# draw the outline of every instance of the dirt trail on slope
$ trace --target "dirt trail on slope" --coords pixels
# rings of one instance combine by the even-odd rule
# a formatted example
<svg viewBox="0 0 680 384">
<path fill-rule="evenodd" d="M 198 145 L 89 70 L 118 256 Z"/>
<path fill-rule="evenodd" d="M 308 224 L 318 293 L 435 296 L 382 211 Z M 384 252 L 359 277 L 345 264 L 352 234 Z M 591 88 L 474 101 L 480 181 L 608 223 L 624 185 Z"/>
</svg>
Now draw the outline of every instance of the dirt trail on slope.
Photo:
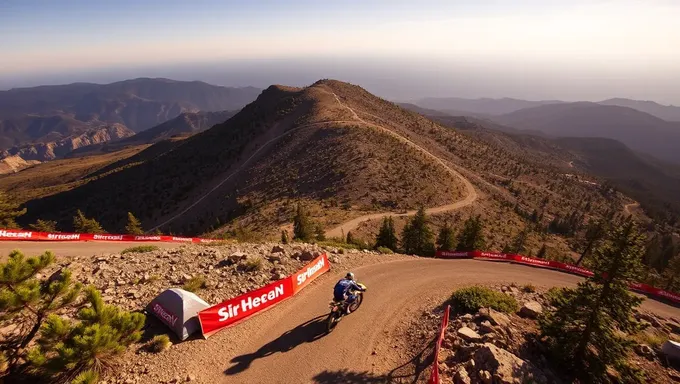
<svg viewBox="0 0 680 384">
<path fill-rule="evenodd" d="M 504 263 L 469 260 L 443 260 L 390 256 L 392 261 L 368 265 L 355 269 L 358 280 L 366 284 L 368 288 L 363 305 L 358 311 L 343 319 L 331 334 L 324 335 L 327 306 L 334 284 L 345 272 L 342 266 L 334 265 L 331 271 L 296 296 L 276 307 L 235 326 L 219 332 L 206 341 L 198 340 L 177 344 L 164 354 L 151 356 L 148 361 L 154 380 L 194 375 L 198 383 L 281 383 L 384 382 L 374 377 L 388 378 L 391 372 L 409 361 L 422 346 L 404 346 L 401 332 L 406 322 L 424 310 L 430 310 L 449 296 L 453 290 L 470 284 L 488 284 L 531 283 L 540 287 L 575 286 L 582 278 L 554 271 Z M 679 315 L 679 309 L 647 299 L 641 306 L 665 316 Z M 399 372 L 412 371 L 407 364 Z M 152 382 L 151 377 L 143 376 L 143 382 Z M 404 382 L 413 382 L 411 377 Z"/>
<path fill-rule="evenodd" d="M 426 209 L 426 213 L 431 215 L 458 209 L 470 205 L 477 199 L 478 195 L 476 190 L 469 180 L 448 165 L 441 159 L 428 151 L 422 147 L 393 131 L 378 125 L 368 122 L 363 119 L 350 107 L 342 103 L 336 94 L 333 93 L 338 103 L 350 111 L 355 119 L 363 124 L 377 128 L 394 137 L 398 140 L 414 148 L 423 153 L 445 168 L 450 175 L 461 180 L 465 186 L 466 194 L 465 198 L 453 203 L 437 207 Z M 325 232 L 326 238 L 340 237 L 348 232 L 356 229 L 361 223 L 371 220 L 378 220 L 388 216 L 393 216 L 397 217 L 404 216 L 413 216 L 418 210 L 413 210 L 401 213 L 391 212 L 386 212 L 364 215 L 345 222 Z"/>
</svg>

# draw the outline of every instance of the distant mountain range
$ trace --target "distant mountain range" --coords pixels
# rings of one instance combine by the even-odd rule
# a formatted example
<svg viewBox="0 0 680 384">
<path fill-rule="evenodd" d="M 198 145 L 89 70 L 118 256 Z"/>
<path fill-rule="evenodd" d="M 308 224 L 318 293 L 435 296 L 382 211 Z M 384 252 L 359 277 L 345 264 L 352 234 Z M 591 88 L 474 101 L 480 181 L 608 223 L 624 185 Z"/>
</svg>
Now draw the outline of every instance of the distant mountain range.
<svg viewBox="0 0 680 384">
<path fill-rule="evenodd" d="M 534 130 L 556 137 L 595 137 L 616 139 L 634 150 L 646 153 L 659 159 L 680 163 L 680 123 L 666 121 L 646 113 L 631 108 L 584 102 L 545 105 L 519 110 L 505 115 L 493 117 L 494 121 L 514 128 Z"/>
<path fill-rule="evenodd" d="M 34 150 L 29 147 L 40 147 L 69 148 L 68 142 L 79 142 L 82 135 L 98 137 L 105 141 L 124 138 L 156 126 L 183 114 L 231 110 L 237 110 L 256 99 L 261 90 L 253 87 L 235 88 L 216 86 L 197 81 L 187 82 L 164 79 L 141 78 L 102 85 L 86 83 L 13 89 L 0 92 L 0 150 L 6 150 L 27 160 L 52 160 L 51 155 L 41 156 L 35 154 L 51 151 Z M 201 126 L 211 118 L 205 117 L 202 124 L 195 117 L 195 127 Z M 54 154 L 58 157 L 66 154 L 59 150 Z M 103 134 L 102 127 L 106 128 L 111 135 Z M 121 127 L 129 131 L 122 134 Z M 102 143 L 95 139 L 92 143 Z M 27 159 L 24 154 L 31 155 Z"/>
<path fill-rule="evenodd" d="M 448 98 L 423 98 L 411 103 L 423 108 L 432 109 L 452 115 L 483 116 L 484 117 L 508 114 L 523 109 L 552 104 L 569 104 L 570 102 L 555 100 L 532 101 L 509 98 L 504 98 L 496 99 L 490 98 L 470 99 L 450 97 Z M 652 101 L 643 101 L 620 98 L 614 98 L 598 102 L 597 104 L 603 105 L 627 107 L 638 110 L 668 121 L 676 121 L 680 122 L 680 107 L 662 105 Z"/>
</svg>

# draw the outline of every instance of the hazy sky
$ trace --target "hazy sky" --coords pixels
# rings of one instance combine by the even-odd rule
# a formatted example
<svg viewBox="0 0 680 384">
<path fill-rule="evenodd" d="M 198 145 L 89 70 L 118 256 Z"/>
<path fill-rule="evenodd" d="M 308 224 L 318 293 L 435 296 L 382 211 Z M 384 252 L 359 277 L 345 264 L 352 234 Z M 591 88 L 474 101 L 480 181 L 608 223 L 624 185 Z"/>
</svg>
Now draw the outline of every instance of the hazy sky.
<svg viewBox="0 0 680 384">
<path fill-rule="evenodd" d="M 107 82 L 138 76 L 204 80 L 225 85 L 265 86 L 271 83 L 307 84 L 326 76 L 357 83 L 390 98 L 432 96 L 548 98 L 594 100 L 617 96 L 652 100 L 680 105 L 680 0 L 555 1 L 537 0 L 401 1 L 397 0 L 287 1 L 164 0 L 0 0 L 0 88 L 81 81 Z"/>
</svg>

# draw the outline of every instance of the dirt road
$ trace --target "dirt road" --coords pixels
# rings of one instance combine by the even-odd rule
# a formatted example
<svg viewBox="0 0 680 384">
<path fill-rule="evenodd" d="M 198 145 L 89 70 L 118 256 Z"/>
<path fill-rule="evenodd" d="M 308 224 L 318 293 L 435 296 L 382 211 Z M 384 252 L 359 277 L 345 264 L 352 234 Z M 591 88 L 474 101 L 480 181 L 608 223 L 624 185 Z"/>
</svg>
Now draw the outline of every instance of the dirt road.
<svg viewBox="0 0 680 384">
<path fill-rule="evenodd" d="M 362 123 L 379 129 L 423 153 L 440 165 L 453 177 L 460 180 L 465 185 L 465 198 L 450 204 L 426 209 L 426 213 L 430 215 L 458 209 L 472 204 L 478 197 L 476 190 L 469 180 L 445 163 L 445 162 L 422 147 L 393 131 L 378 125 L 368 122 L 363 119 L 350 107 L 342 103 L 336 94 L 332 94 L 336 97 L 337 102 L 350 111 L 355 119 Z M 340 238 L 344 234 L 355 229 L 362 223 L 369 220 L 379 220 L 388 216 L 413 216 L 418 211 L 412 210 L 404 213 L 386 212 L 365 215 L 355 218 L 325 232 L 326 238 Z"/>
<path fill-rule="evenodd" d="M 408 350 L 417 351 L 417 346 L 404 346 L 398 330 L 404 322 L 442 302 L 457 288 L 471 284 L 530 283 L 539 286 L 574 286 L 581 278 L 563 273 L 517 265 L 470 260 L 440 260 L 402 257 L 394 261 L 366 266 L 354 270 L 358 279 L 369 288 L 362 306 L 357 312 L 343 319 L 333 333 L 324 335 L 327 305 L 335 281 L 347 271 L 334 265 L 332 271 L 307 288 L 303 293 L 262 314 L 240 324 L 217 333 L 206 341 L 196 340 L 176 345 L 164 354 L 158 356 L 162 361 L 150 360 L 157 370 L 168 375 L 195 375 L 198 383 L 288 383 L 381 382 L 374 377 L 383 377 L 409 361 Z M 666 316 L 680 315 L 680 309 L 647 299 L 642 306 Z M 170 365 L 162 368 L 155 364 Z"/>
</svg>

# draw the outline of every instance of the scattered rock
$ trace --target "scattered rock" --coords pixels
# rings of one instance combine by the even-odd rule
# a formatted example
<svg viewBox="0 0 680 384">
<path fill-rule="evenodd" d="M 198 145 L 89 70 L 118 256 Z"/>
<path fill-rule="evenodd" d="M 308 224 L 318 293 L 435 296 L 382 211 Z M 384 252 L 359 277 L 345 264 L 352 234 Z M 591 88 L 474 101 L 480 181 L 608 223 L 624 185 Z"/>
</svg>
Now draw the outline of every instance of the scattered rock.
<svg viewBox="0 0 680 384">
<path fill-rule="evenodd" d="M 491 384 L 492 382 L 492 377 L 490 373 L 488 371 L 484 370 L 480 370 L 478 373 L 479 379 L 485 384 Z"/>
<path fill-rule="evenodd" d="M 473 319 L 473 315 L 468 313 L 469 314 L 466 314 L 460 317 L 463 321 L 464 320 L 468 321 Z"/>
<path fill-rule="evenodd" d="M 467 371 L 463 367 L 459 367 L 454 376 L 454 378 L 453 382 L 456 384 L 470 384 L 471 380 L 469 376 Z"/>
<path fill-rule="evenodd" d="M 278 245 L 276 245 L 272 248 L 271 253 L 283 253 L 285 252 L 284 248 Z"/>
<path fill-rule="evenodd" d="M 635 352 L 639 355 L 649 359 L 654 357 L 654 353 L 653 349 L 649 346 L 645 344 L 640 344 L 635 346 Z"/>
<path fill-rule="evenodd" d="M 235 264 L 242 260 L 246 260 L 248 257 L 248 255 L 242 252 L 234 252 L 227 258 L 230 264 Z"/>
<path fill-rule="evenodd" d="M 541 304 L 535 301 L 530 301 L 525 303 L 519 312 L 520 315 L 528 318 L 535 319 L 540 315 L 543 311 Z"/>
<path fill-rule="evenodd" d="M 281 253 L 274 253 L 268 256 L 268 260 L 271 262 L 280 262 L 282 258 Z"/>
<path fill-rule="evenodd" d="M 314 256 L 314 253 L 310 251 L 303 251 L 305 252 L 301 252 L 299 256 L 298 256 L 300 260 L 305 261 L 309 261 L 313 260 L 316 256 Z"/>
<path fill-rule="evenodd" d="M 484 334 L 490 333 L 494 331 L 494 330 L 491 324 L 487 319 L 480 324 L 479 330 Z"/>
<path fill-rule="evenodd" d="M 490 343 L 487 343 L 475 351 L 473 358 L 480 369 L 488 370 L 493 373 L 497 383 L 508 384 L 515 383 L 517 378 L 521 382 L 547 383 L 547 380 L 541 371 L 536 368 L 530 363 L 525 361 L 508 351 L 501 349 Z"/>
<path fill-rule="evenodd" d="M 463 327 L 459 329 L 458 328 L 457 335 L 460 337 L 465 340 L 469 342 L 478 342 L 482 340 L 482 337 L 476 332 L 470 328 L 468 327 Z"/>
<path fill-rule="evenodd" d="M 483 308 L 479 310 L 479 316 L 486 318 L 490 321 L 492 325 L 503 326 L 510 324 L 510 320 L 508 316 L 491 308 Z"/>
</svg>

